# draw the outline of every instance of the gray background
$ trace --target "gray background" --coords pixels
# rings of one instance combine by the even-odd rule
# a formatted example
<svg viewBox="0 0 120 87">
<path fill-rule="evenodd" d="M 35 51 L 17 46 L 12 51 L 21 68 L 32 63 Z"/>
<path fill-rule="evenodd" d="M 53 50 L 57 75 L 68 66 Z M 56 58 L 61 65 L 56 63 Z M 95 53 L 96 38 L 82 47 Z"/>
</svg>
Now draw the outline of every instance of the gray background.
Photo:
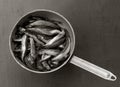
<svg viewBox="0 0 120 87">
<path fill-rule="evenodd" d="M 74 87 L 119 87 L 120 83 L 120 78 L 119 80 L 120 74 L 120 0 L 0 0 L 0 87 Z M 94 63 L 111 71 L 117 75 L 118 77 L 117 81 L 113 82 L 107 81 L 100 78 L 88 72 L 69 63 L 66 66 L 59 70 L 53 73 L 49 74 L 35 74 L 27 71 L 20 67 L 13 59 L 9 51 L 9 47 L 8 43 L 10 31 L 12 30 L 12 28 L 19 18 L 26 13 L 35 9 L 41 9 L 41 8 L 53 10 L 58 12 L 65 16 L 71 23 L 74 29 L 76 36 L 76 46 L 74 54 L 93 63 Z"/>
</svg>

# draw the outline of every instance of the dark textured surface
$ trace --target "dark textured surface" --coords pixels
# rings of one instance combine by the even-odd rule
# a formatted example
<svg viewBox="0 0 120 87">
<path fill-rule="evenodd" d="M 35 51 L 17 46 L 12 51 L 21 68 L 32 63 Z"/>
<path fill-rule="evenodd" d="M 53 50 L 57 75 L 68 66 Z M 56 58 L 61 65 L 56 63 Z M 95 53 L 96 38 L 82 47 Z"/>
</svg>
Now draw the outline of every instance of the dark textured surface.
<svg viewBox="0 0 120 87">
<path fill-rule="evenodd" d="M 120 74 L 120 22 L 120 1 L 118 0 L 78 0 L 80 1 L 74 0 L 63 0 L 65 1 L 57 0 L 0 0 L 0 87 L 74 87 L 119 87 L 120 83 L 120 78 L 119 80 Z M 35 9 L 41 8 L 54 10 L 60 13 L 66 17 L 71 23 L 73 26 L 76 36 L 76 46 L 74 54 L 98 65 L 107 69 L 116 74 L 118 78 L 117 81 L 113 82 L 107 81 L 100 78 L 71 64 L 68 63 L 66 66 L 59 70 L 53 73 L 49 74 L 35 74 L 27 71 L 20 67 L 13 59 L 9 51 L 9 45 L 8 45 L 10 30 L 11 32 L 12 28 L 19 18 L 26 13 Z"/>
</svg>

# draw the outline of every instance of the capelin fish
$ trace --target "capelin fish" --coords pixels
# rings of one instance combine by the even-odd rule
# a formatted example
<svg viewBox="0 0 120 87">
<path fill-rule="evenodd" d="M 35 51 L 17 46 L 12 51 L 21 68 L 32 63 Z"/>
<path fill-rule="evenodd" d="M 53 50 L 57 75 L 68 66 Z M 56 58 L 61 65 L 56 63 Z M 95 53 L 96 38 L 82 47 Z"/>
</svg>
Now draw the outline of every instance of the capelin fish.
<svg viewBox="0 0 120 87">
<path fill-rule="evenodd" d="M 26 30 L 25 28 L 21 28 L 20 31 L 25 33 L 30 34 L 35 36 L 35 34 L 39 34 L 39 32 L 37 32 L 37 31 L 35 32 L 35 31 L 33 31 L 33 29 L 35 29 L 34 27 L 33 29 L 32 28 L 27 28 Z M 31 30 L 32 29 L 32 30 Z"/>
<path fill-rule="evenodd" d="M 35 35 L 30 34 L 26 32 L 25 34 L 29 36 L 35 40 L 38 44 L 44 45 L 44 43 L 38 39 Z"/>
<path fill-rule="evenodd" d="M 46 54 L 54 56 L 58 55 L 60 52 L 60 50 L 54 49 L 43 49 L 39 51 L 38 54 Z"/>
<path fill-rule="evenodd" d="M 24 59 L 27 48 L 27 40 L 28 38 L 25 34 L 22 38 L 21 45 L 22 43 L 21 49 L 22 53 L 21 57 L 22 61 Z"/>
<path fill-rule="evenodd" d="M 31 34 L 32 32 L 27 28 L 28 29 L 22 28 L 20 28 L 21 33 L 22 32 Z"/>
<path fill-rule="evenodd" d="M 66 44 L 65 48 L 64 48 L 60 54 L 51 59 L 53 61 L 59 61 L 64 60 L 64 59 L 69 52 L 70 50 L 70 39 L 68 37 Z"/>
<path fill-rule="evenodd" d="M 40 34 L 49 35 L 51 35 L 49 36 L 54 35 L 59 33 L 62 32 L 56 29 L 52 30 L 50 29 L 38 28 L 27 28 L 26 32 L 27 31 L 30 32 L 28 31 L 33 32 Z"/>
<path fill-rule="evenodd" d="M 30 33 L 32 31 L 27 30 L 29 29 L 21 28 L 21 31 L 25 33 L 27 35 L 32 38 L 39 44 L 44 45 L 44 43 L 38 39 L 39 38 L 35 35 Z"/>
<path fill-rule="evenodd" d="M 65 37 L 63 37 L 61 38 L 52 44 L 50 45 L 44 45 L 45 48 L 52 48 L 57 46 L 61 44 L 65 41 Z M 46 40 L 44 36 L 40 35 L 38 35 L 38 38 L 43 42 L 47 44 L 51 39 Z"/>
<path fill-rule="evenodd" d="M 30 19 L 29 22 L 30 24 L 36 21 L 40 20 L 44 20 L 44 18 L 42 17 L 36 16 L 32 16 L 28 18 Z M 25 26 L 27 28 L 33 27 L 29 25 Z"/>
<path fill-rule="evenodd" d="M 48 21 L 42 20 L 38 20 L 34 22 L 29 24 L 30 28 L 32 26 L 45 26 L 55 28 L 61 28 L 59 26 L 54 23 Z"/>
<path fill-rule="evenodd" d="M 49 41 L 49 42 L 45 44 L 45 46 L 49 46 L 53 44 L 53 43 L 57 41 L 65 35 L 65 32 L 63 28 L 62 31 L 57 35 L 50 40 Z"/>
<path fill-rule="evenodd" d="M 35 44 L 33 38 L 29 38 L 30 40 L 30 53 L 33 58 L 37 57 L 36 56 L 35 48 Z"/>
</svg>

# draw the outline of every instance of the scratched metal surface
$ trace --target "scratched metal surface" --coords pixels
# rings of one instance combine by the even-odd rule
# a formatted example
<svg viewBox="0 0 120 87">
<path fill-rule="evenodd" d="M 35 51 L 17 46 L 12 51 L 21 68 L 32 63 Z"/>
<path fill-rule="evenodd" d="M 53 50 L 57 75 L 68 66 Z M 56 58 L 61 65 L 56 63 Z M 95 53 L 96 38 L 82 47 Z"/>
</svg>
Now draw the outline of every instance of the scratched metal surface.
<svg viewBox="0 0 120 87">
<path fill-rule="evenodd" d="M 120 44 L 120 1 L 118 0 L 81 0 L 77 1 L 73 0 L 63 0 L 65 1 L 59 0 L 0 0 L 0 87 L 74 87 L 119 87 L 120 83 L 119 79 L 120 77 Z M 76 47 L 74 53 L 76 55 L 80 57 L 96 64 L 111 71 L 116 74 L 118 78 L 117 81 L 113 82 L 107 81 L 100 78 L 94 75 L 69 63 L 66 66 L 59 70 L 53 73 L 49 74 L 35 74 L 27 71 L 20 67 L 13 59 L 9 51 L 9 45 L 8 45 L 10 30 L 11 32 L 12 28 L 19 18 L 26 13 L 35 9 L 48 9 L 56 11 L 60 13 L 66 17 L 71 23 L 74 29 L 76 37 Z"/>
</svg>

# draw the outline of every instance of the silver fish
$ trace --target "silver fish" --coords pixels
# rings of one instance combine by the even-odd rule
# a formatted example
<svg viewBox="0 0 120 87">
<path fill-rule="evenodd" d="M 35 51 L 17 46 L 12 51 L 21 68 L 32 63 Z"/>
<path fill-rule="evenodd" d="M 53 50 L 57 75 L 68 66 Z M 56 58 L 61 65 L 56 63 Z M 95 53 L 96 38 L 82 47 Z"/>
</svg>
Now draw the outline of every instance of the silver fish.
<svg viewBox="0 0 120 87">
<path fill-rule="evenodd" d="M 56 29 L 53 30 L 49 29 L 37 28 L 27 28 L 26 32 L 28 30 L 29 31 L 41 34 L 48 35 L 54 35 L 60 33 L 60 31 Z"/>
<path fill-rule="evenodd" d="M 42 42 L 47 43 L 43 46 L 46 48 L 52 48 L 58 46 L 64 42 L 65 41 L 65 37 L 63 37 L 58 40 L 52 44 L 50 45 L 46 45 L 51 39 L 46 40 L 45 37 L 41 36 L 43 35 L 38 35 L 38 37 Z"/>
<path fill-rule="evenodd" d="M 53 61 L 60 61 L 64 59 L 69 52 L 70 50 L 70 39 L 68 37 L 66 45 L 62 52 L 58 55 L 51 59 Z"/>
<path fill-rule="evenodd" d="M 57 41 L 65 35 L 65 32 L 62 28 L 62 31 L 57 35 L 50 40 L 49 41 L 49 42 L 44 45 L 47 46 L 51 45 L 55 42 Z"/>
<path fill-rule="evenodd" d="M 65 42 L 65 37 L 63 37 L 61 38 L 52 44 L 50 45 L 45 46 L 45 48 L 51 48 L 56 47 Z"/>
<path fill-rule="evenodd" d="M 33 33 L 32 35 L 29 30 L 24 28 L 21 28 L 20 31 L 24 32 L 26 35 L 32 38 L 38 43 L 43 45 L 45 43 L 42 43 L 42 42 L 38 40 L 37 35 L 36 37 Z"/>
<path fill-rule="evenodd" d="M 22 38 L 21 44 L 22 44 L 21 48 L 22 52 L 21 59 L 23 60 L 24 59 L 27 48 L 27 38 L 28 38 L 25 34 Z"/>
<path fill-rule="evenodd" d="M 35 40 L 38 44 L 44 45 L 44 43 L 38 39 L 35 35 L 30 34 L 26 32 L 25 34 L 29 36 Z"/>
<path fill-rule="evenodd" d="M 60 27 L 59 26 L 51 22 L 43 20 L 40 20 L 36 21 L 30 24 L 29 26 L 46 26 L 56 28 Z"/>
<path fill-rule="evenodd" d="M 35 48 L 35 44 L 33 38 L 30 38 L 30 53 L 33 58 L 37 57 L 36 56 Z"/>
</svg>

